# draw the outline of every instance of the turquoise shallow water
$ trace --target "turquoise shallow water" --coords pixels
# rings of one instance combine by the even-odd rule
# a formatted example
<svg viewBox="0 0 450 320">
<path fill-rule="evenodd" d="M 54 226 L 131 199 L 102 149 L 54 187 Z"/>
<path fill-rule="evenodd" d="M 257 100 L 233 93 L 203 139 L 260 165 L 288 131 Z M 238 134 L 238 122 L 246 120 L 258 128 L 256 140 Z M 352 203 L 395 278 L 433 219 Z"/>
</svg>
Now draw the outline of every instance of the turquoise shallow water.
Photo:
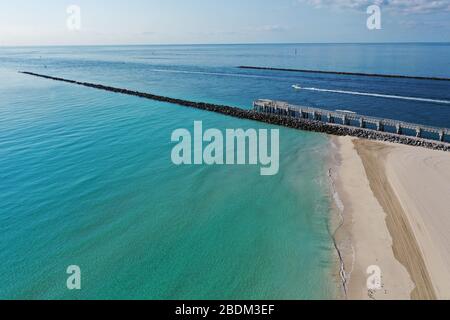
<svg viewBox="0 0 450 320">
<path fill-rule="evenodd" d="M 281 154 L 280 174 L 272 177 L 260 177 L 259 168 L 250 166 L 194 167 L 175 167 L 170 160 L 172 130 L 183 127 L 192 128 L 193 120 L 202 120 L 205 128 L 267 128 L 260 124 L 125 96 L 23 77 L 8 70 L 2 70 L 2 100 L 0 104 L 0 173 L 1 177 L 0 204 L 0 260 L 0 298 L 54 298 L 245 299 L 289 299 L 332 298 L 336 293 L 336 285 L 330 274 L 333 263 L 331 242 L 326 229 L 329 205 L 323 173 L 327 139 L 321 135 L 280 129 Z M 82 272 L 82 290 L 77 292 L 67 291 L 65 269 L 72 264 L 80 265 Z"/>
<path fill-rule="evenodd" d="M 173 97 L 227 104 L 249 109 L 254 98 L 269 98 L 335 109 L 342 109 L 450 128 L 450 108 L 443 105 L 321 93 L 297 93 L 290 90 L 293 83 L 315 87 L 450 100 L 449 82 L 443 82 L 349 77 L 236 70 L 236 65 L 247 64 L 356 72 L 394 73 L 428 76 L 448 76 L 450 45 L 304 45 L 103 47 L 0 48 L 0 298 L 65 299 L 118 299 L 326 299 L 338 297 L 339 289 L 334 275 L 337 265 L 327 228 L 330 215 L 330 199 L 327 180 L 328 138 L 323 135 L 280 128 L 280 173 L 271 177 L 261 177 L 257 166 L 174 166 L 170 160 L 172 130 L 192 127 L 195 120 L 202 120 L 205 128 L 275 128 L 270 126 L 176 106 L 28 77 L 16 72 L 23 70 L 145 91 Z M 66 289 L 66 267 L 79 264 L 82 272 L 82 290 L 74 292 Z"/>
</svg>

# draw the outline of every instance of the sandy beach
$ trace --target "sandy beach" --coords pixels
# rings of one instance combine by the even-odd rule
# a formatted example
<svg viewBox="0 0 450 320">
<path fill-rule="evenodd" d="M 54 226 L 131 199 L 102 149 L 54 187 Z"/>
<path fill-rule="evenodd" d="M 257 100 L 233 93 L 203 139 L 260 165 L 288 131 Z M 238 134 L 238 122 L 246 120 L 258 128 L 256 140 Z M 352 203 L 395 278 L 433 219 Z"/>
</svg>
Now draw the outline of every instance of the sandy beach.
<svg viewBox="0 0 450 320">
<path fill-rule="evenodd" d="M 333 173 L 333 177 L 339 198 L 341 212 L 344 222 L 335 236 L 344 261 L 348 299 L 450 299 L 450 217 L 450 153 L 430 150 L 421 148 L 343 137 L 332 138 L 337 150 L 336 159 L 337 165 Z M 380 272 L 381 287 L 369 289 L 368 280 L 373 280 Z"/>
</svg>

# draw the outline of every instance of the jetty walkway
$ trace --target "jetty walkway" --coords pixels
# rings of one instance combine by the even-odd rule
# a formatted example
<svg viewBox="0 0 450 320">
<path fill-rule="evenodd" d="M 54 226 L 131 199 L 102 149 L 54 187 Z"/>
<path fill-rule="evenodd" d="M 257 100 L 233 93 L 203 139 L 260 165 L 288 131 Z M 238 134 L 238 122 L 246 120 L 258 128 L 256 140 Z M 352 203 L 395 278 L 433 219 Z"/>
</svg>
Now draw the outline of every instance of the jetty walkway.
<svg viewBox="0 0 450 320">
<path fill-rule="evenodd" d="M 342 111 L 333 111 L 315 108 L 294 105 L 284 102 L 260 99 L 254 102 L 254 107 L 255 111 L 272 114 L 280 115 L 302 119 L 307 119 L 326 122 L 332 124 L 339 124 L 345 126 L 357 126 L 363 129 L 370 128 L 379 132 L 386 132 L 386 128 L 390 128 L 392 133 L 399 135 L 414 133 L 415 137 L 422 138 L 434 139 L 444 143 L 446 138 L 450 138 L 450 129 L 427 126 L 400 121 L 396 120 L 365 116 L 354 113 Z"/>
</svg>

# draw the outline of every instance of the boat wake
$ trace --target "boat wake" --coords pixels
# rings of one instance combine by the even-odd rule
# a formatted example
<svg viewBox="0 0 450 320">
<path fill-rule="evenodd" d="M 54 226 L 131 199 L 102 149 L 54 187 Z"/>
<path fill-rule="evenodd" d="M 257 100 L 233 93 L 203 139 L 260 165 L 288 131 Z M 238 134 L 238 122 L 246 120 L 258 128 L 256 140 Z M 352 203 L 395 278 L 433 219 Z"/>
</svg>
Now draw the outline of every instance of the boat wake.
<svg viewBox="0 0 450 320">
<path fill-rule="evenodd" d="M 250 78 L 276 80 L 292 80 L 288 78 L 283 78 L 270 76 L 256 75 L 249 74 L 235 73 L 210 72 L 198 71 L 177 70 L 165 69 L 149 69 L 149 71 L 156 72 L 167 73 L 184 74 L 203 75 L 216 76 L 227 77 L 246 78 Z"/>
<path fill-rule="evenodd" d="M 336 90 L 328 89 L 324 89 L 309 87 L 301 87 L 296 85 L 292 88 L 299 90 L 303 90 L 321 92 L 325 92 L 343 94 L 363 96 L 367 96 L 383 98 L 394 99 L 406 100 L 424 102 L 442 104 L 450 104 L 450 101 L 446 100 L 441 100 L 425 98 L 413 97 L 404 96 L 390 95 L 373 93 L 369 93 L 352 91 Z"/>
</svg>

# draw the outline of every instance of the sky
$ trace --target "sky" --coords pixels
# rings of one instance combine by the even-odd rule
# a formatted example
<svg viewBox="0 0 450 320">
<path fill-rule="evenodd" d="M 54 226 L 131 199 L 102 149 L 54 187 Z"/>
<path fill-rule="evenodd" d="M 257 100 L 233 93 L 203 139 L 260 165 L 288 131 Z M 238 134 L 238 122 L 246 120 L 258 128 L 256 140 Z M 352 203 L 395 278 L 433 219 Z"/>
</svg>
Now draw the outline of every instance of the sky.
<svg viewBox="0 0 450 320">
<path fill-rule="evenodd" d="M 382 42 L 450 42 L 450 0 L 185 0 L 27 0 L 0 0 L 0 46 L 45 45 L 101 45 L 124 44 L 200 44 L 245 43 L 317 43 Z M 367 21 L 370 15 L 366 12 L 368 7 L 375 4 L 381 8 L 381 29 L 368 30 Z M 70 5 L 76 5 L 80 10 L 79 16 L 67 11 Z M 74 21 L 81 22 L 74 27 Z"/>
</svg>

